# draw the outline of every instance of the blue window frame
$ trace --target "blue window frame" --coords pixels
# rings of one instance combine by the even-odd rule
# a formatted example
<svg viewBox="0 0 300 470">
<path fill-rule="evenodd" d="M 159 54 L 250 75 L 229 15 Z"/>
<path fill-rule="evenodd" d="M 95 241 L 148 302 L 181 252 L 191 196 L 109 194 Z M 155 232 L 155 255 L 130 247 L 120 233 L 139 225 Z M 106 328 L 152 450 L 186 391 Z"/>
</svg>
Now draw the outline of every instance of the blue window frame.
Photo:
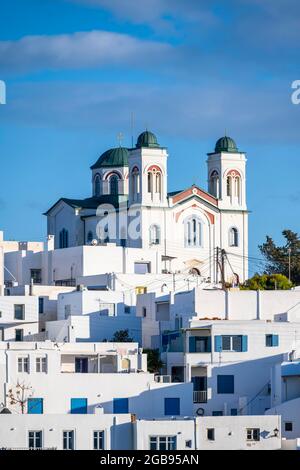
<svg viewBox="0 0 300 470">
<path fill-rule="evenodd" d="M 113 401 L 113 413 L 118 414 L 124 414 L 129 413 L 129 402 L 128 398 L 114 398 Z"/>
<path fill-rule="evenodd" d="M 165 416 L 179 416 L 180 414 L 180 398 L 165 398 L 164 403 L 164 412 Z"/>
<path fill-rule="evenodd" d="M 28 398 L 27 405 L 27 410 L 28 414 L 43 414 L 43 398 Z"/>
<path fill-rule="evenodd" d="M 279 337 L 278 335 L 270 334 L 266 334 L 265 340 L 266 342 L 266 347 L 275 347 L 279 346 Z"/>
<path fill-rule="evenodd" d="M 233 352 L 246 352 L 248 349 L 248 337 L 245 335 L 217 335 L 214 337 L 215 351 L 216 352 L 220 352 L 224 351 Z"/>
<path fill-rule="evenodd" d="M 212 411 L 212 416 L 223 416 L 223 411 Z"/>
<path fill-rule="evenodd" d="M 236 408 L 232 408 L 231 411 L 231 416 L 237 416 L 238 414 L 238 410 Z"/>
<path fill-rule="evenodd" d="M 202 353 L 211 352 L 211 337 L 207 336 L 200 337 L 192 336 L 189 339 L 189 352 L 192 353 Z"/>
<path fill-rule="evenodd" d="M 87 414 L 87 399 L 85 398 L 72 398 L 71 401 L 71 414 Z"/>
<path fill-rule="evenodd" d="M 218 375 L 217 378 L 217 393 L 220 394 L 233 394 L 234 392 L 234 375 Z"/>
</svg>

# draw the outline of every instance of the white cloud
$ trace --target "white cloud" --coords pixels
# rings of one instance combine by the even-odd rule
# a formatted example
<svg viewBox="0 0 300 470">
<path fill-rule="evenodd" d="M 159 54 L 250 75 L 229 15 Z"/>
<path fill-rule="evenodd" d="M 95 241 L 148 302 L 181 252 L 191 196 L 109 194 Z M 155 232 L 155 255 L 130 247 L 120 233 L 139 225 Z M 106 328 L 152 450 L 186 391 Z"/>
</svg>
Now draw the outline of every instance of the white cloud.
<svg viewBox="0 0 300 470">
<path fill-rule="evenodd" d="M 165 43 L 143 40 L 124 34 L 96 30 L 89 32 L 77 32 L 73 34 L 65 34 L 49 36 L 27 36 L 15 41 L 0 41 L 0 70 L 5 72 L 41 70 L 91 68 L 98 68 L 108 65 L 124 65 L 131 66 L 135 65 L 142 66 L 153 62 L 157 63 L 171 51 L 171 46 Z"/>
</svg>

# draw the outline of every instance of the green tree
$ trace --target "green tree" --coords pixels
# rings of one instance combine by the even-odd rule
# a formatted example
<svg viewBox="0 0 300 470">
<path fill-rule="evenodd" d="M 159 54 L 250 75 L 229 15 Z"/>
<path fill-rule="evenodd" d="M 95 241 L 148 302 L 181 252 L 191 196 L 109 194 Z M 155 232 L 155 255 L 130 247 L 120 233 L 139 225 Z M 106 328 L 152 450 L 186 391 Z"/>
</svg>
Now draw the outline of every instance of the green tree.
<svg viewBox="0 0 300 470">
<path fill-rule="evenodd" d="M 295 285 L 300 284 L 300 239 L 298 234 L 290 230 L 284 230 L 282 234 L 285 240 L 284 246 L 277 246 L 271 237 L 267 236 L 265 243 L 259 246 L 260 251 L 266 260 L 266 268 L 265 270 L 267 274 L 282 274 L 288 277 L 289 275 L 289 260 L 290 258 L 291 280 Z"/>
<path fill-rule="evenodd" d="M 276 290 L 274 289 L 282 290 L 286 290 L 290 289 L 293 285 L 288 279 L 287 277 L 281 274 L 265 274 L 259 275 L 261 274 L 255 274 L 252 278 L 248 279 L 241 288 L 243 290 Z"/>
<path fill-rule="evenodd" d="M 160 358 L 160 354 L 159 349 L 144 349 L 143 352 L 148 355 L 147 356 L 147 363 L 148 371 L 151 373 L 159 373 L 161 368 L 163 367 L 163 363 Z"/>
<path fill-rule="evenodd" d="M 129 330 L 127 329 L 123 330 L 119 330 L 115 332 L 111 341 L 114 342 L 133 342 L 134 340 L 129 335 Z"/>
</svg>

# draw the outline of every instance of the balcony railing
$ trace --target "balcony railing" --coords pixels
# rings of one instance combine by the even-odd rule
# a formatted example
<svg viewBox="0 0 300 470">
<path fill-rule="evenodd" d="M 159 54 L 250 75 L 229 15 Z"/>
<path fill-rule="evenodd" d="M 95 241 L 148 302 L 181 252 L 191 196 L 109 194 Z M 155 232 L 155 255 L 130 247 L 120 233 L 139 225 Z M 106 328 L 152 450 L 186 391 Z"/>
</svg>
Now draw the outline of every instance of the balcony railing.
<svg viewBox="0 0 300 470">
<path fill-rule="evenodd" d="M 207 403 L 207 391 L 194 391 L 193 394 L 193 402 L 196 403 Z"/>
</svg>

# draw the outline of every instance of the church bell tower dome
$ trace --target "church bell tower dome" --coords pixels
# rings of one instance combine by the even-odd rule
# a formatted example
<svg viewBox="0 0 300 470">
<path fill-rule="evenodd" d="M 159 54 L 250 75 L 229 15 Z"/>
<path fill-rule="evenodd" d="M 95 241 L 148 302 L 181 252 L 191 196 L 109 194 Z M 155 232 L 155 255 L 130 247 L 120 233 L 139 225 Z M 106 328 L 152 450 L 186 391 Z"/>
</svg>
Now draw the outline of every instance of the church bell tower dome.
<svg viewBox="0 0 300 470">
<path fill-rule="evenodd" d="M 136 148 L 148 147 L 149 148 L 159 148 L 159 144 L 158 144 L 156 136 L 151 132 L 147 130 L 140 134 L 137 140 Z"/>
<path fill-rule="evenodd" d="M 215 151 L 215 153 L 227 152 L 230 153 L 237 153 L 238 151 L 237 145 L 233 139 L 227 136 L 225 136 L 221 138 L 216 142 Z"/>
</svg>

